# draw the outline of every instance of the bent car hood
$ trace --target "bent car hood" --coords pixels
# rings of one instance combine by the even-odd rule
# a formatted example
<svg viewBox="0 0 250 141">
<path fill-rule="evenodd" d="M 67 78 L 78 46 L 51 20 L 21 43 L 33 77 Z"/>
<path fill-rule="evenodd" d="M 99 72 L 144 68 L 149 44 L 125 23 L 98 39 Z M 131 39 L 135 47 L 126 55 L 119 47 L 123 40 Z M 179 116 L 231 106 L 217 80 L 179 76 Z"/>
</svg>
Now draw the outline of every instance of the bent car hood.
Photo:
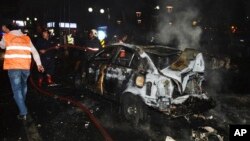
<svg viewBox="0 0 250 141">
<path fill-rule="evenodd" d="M 168 67 L 167 68 L 160 70 L 159 70 L 162 74 L 166 76 L 174 79 L 180 82 L 181 82 L 181 71 L 177 71 L 173 70 Z"/>
</svg>

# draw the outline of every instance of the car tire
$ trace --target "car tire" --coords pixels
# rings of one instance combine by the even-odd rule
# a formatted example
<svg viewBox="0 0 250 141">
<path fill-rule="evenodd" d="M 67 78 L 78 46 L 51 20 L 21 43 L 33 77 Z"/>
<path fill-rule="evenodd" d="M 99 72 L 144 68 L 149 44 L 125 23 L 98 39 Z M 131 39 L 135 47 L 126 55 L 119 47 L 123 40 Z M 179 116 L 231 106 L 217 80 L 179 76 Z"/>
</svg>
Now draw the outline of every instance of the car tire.
<svg viewBox="0 0 250 141">
<path fill-rule="evenodd" d="M 135 127 L 136 127 L 143 121 L 144 121 L 147 114 L 145 105 L 139 96 L 137 96 L 131 93 L 124 93 L 121 99 L 122 108 L 121 109 L 123 117 L 130 123 Z"/>
<path fill-rule="evenodd" d="M 220 141 L 219 137 L 216 135 L 210 134 L 212 135 L 208 135 L 208 137 L 207 137 L 209 141 Z"/>
</svg>

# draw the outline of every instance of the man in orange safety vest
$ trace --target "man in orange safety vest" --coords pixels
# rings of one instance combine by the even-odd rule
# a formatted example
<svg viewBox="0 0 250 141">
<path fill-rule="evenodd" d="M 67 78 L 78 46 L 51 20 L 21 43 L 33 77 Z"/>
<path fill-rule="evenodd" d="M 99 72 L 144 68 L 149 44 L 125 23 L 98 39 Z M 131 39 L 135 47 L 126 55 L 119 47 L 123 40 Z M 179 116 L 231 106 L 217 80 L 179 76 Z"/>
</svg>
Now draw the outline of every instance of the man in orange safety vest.
<svg viewBox="0 0 250 141">
<path fill-rule="evenodd" d="M 17 27 L 10 24 L 2 26 L 2 29 L 5 33 L 7 27 L 10 31 L 9 32 L 4 34 L 1 41 L 0 42 L 0 47 L 5 50 L 3 69 L 8 71 L 8 75 L 10 80 L 12 91 L 13 92 L 15 101 L 18 107 L 19 111 L 18 119 L 26 120 L 26 119 L 28 112 L 25 102 L 27 91 L 27 81 L 29 74 L 30 76 L 30 72 L 32 57 L 32 55 L 35 61 L 39 72 L 43 72 L 45 70 L 44 69 L 41 63 L 40 57 L 37 51 L 33 45 L 30 38 L 26 35 L 21 32 L 21 30 L 17 30 Z"/>
</svg>

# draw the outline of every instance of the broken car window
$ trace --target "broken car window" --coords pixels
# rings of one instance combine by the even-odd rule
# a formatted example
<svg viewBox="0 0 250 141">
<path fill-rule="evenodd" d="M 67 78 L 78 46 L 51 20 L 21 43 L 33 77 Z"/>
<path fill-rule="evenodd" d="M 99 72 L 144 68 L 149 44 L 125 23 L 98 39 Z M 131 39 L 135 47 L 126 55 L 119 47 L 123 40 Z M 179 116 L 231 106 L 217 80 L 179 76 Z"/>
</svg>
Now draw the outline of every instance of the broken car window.
<svg viewBox="0 0 250 141">
<path fill-rule="evenodd" d="M 106 48 L 96 55 L 95 60 L 109 60 L 114 56 L 116 48 L 114 47 L 108 47 L 110 48 Z"/>
<path fill-rule="evenodd" d="M 121 48 L 119 52 L 119 54 L 116 59 L 115 62 L 116 65 L 127 67 L 130 67 L 130 63 L 132 59 L 134 53 L 131 49 L 125 48 Z"/>
</svg>

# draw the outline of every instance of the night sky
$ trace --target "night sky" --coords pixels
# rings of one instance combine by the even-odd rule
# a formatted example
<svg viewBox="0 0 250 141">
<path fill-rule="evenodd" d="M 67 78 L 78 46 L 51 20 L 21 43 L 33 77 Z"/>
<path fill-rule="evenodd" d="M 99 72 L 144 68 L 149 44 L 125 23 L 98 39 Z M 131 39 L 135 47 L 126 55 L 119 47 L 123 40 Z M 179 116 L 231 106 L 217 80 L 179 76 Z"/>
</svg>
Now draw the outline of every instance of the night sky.
<svg viewBox="0 0 250 141">
<path fill-rule="evenodd" d="M 180 0 L 114 0 L 8 0 L 6 1 L 1 1 L 0 10 L 0 19 L 7 19 L 5 18 L 14 19 L 24 19 L 29 16 L 30 17 L 37 17 L 41 20 L 45 22 L 53 20 L 78 22 L 84 24 L 90 22 L 94 19 L 103 19 L 107 18 L 107 15 L 101 15 L 98 13 L 100 8 L 109 8 L 109 13 L 111 17 L 112 22 L 121 19 L 127 19 L 129 24 L 130 18 L 135 16 L 135 11 L 141 11 L 144 13 L 144 17 L 146 21 L 151 21 L 151 16 L 154 11 L 154 7 L 158 4 L 162 6 L 161 10 L 165 10 L 164 8 L 166 4 L 172 4 L 177 8 L 181 9 L 184 7 L 189 6 L 192 8 L 198 9 L 200 18 L 204 22 L 208 24 L 214 24 L 233 23 L 242 24 L 246 18 L 246 17 L 250 17 L 250 0 Z M 90 6 L 94 8 L 94 12 L 91 16 L 86 9 Z"/>
</svg>

